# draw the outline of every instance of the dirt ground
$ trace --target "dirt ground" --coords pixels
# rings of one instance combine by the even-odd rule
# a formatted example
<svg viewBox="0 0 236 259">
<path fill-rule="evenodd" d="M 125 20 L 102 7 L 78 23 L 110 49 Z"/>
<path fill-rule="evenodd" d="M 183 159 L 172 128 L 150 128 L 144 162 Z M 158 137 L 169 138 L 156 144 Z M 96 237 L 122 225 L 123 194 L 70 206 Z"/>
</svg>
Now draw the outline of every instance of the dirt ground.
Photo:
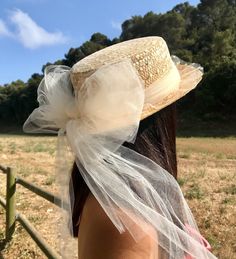
<svg viewBox="0 0 236 259">
<path fill-rule="evenodd" d="M 178 164 L 178 181 L 190 206 L 203 236 L 210 242 L 214 254 L 220 258 L 225 259 L 236 259 L 236 139 L 232 138 L 177 138 Z M 54 160 L 56 144 L 56 137 L 37 137 L 15 136 L 0 135 L 0 165 L 9 166 L 14 168 L 19 176 L 53 193 L 59 192 L 55 183 L 54 170 Z M 25 215 L 52 247 L 58 250 L 52 222 L 55 221 L 56 207 L 43 199 L 22 187 L 17 184 L 16 207 L 17 211 Z M 0 258 L 13 259 L 46 258 L 39 248 L 35 244 L 23 228 L 17 223 L 15 233 L 11 242 L 7 244 L 4 243 L 5 219 L 5 213 L 4 209 L 0 207 Z M 0 173 L 0 193 L 1 197 L 5 197 L 5 188 L 6 176 Z"/>
</svg>

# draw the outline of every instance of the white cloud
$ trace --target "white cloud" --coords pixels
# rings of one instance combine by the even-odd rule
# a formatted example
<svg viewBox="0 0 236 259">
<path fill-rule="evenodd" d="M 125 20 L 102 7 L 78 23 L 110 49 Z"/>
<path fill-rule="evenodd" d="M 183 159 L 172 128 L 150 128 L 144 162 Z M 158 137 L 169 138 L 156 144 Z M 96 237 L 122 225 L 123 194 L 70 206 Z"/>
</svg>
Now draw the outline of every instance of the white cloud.
<svg viewBox="0 0 236 259">
<path fill-rule="evenodd" d="M 121 31 L 121 23 L 113 21 L 111 21 L 111 24 L 112 28 L 113 28 L 117 30 Z"/>
<path fill-rule="evenodd" d="M 67 42 L 68 40 L 63 34 L 63 33 L 59 31 L 55 32 L 49 32 L 40 26 L 26 13 L 18 9 L 10 12 L 9 17 L 15 29 L 10 30 L 4 21 L 0 18 L 0 37 L 10 37 L 13 39 L 17 40 L 21 43 L 27 48 L 34 49 L 44 46 L 60 44 Z"/>
<path fill-rule="evenodd" d="M 7 37 L 12 36 L 11 32 L 9 31 L 5 23 L 0 18 L 0 36 L 9 36 Z"/>
<path fill-rule="evenodd" d="M 13 11 L 10 14 L 10 18 L 11 22 L 15 25 L 16 29 L 16 31 L 14 34 L 16 39 L 17 39 L 27 48 L 34 49 L 43 46 L 48 45 L 52 45 L 64 43 L 67 41 L 66 37 L 60 32 L 49 32 L 45 30 L 45 29 L 41 27 L 26 13 L 18 9 Z"/>
</svg>

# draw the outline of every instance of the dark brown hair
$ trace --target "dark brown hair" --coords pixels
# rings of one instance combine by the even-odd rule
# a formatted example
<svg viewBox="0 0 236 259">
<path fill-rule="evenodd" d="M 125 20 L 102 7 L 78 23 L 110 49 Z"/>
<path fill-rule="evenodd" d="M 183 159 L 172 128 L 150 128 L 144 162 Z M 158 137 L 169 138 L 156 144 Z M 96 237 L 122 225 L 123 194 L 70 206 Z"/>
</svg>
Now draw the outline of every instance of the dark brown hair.
<svg viewBox="0 0 236 259">
<path fill-rule="evenodd" d="M 139 128 L 136 139 L 134 144 L 125 142 L 124 141 L 123 145 L 149 158 L 161 166 L 165 169 L 176 178 L 177 176 L 176 146 L 176 109 L 175 104 L 171 104 L 171 105 L 152 115 L 144 119 L 140 123 Z M 78 236 L 79 223 L 79 219 L 83 209 L 83 207 L 90 191 L 88 187 L 82 177 L 75 163 L 74 164 L 72 170 L 71 176 L 70 187 L 71 197 L 75 196 L 74 197 L 74 205 L 72 209 L 73 233 L 74 237 Z"/>
</svg>

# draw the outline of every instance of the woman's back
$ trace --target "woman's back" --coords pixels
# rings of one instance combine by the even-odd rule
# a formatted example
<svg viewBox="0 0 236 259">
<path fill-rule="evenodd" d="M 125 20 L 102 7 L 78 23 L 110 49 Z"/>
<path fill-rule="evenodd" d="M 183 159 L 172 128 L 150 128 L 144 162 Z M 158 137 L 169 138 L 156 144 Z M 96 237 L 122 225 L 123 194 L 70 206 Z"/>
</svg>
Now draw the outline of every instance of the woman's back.
<svg viewBox="0 0 236 259">
<path fill-rule="evenodd" d="M 154 232 L 150 229 L 153 233 L 153 240 L 148 234 L 137 243 L 135 241 L 128 231 L 121 234 L 119 232 L 104 211 L 94 196 L 90 193 L 87 198 L 85 203 L 81 217 L 79 235 L 79 247 L 78 247 L 80 259 L 126 259 L 155 259 L 159 258 L 152 253 L 157 253 L 157 249 L 154 248 L 156 244 L 154 240 L 155 240 Z"/>
</svg>

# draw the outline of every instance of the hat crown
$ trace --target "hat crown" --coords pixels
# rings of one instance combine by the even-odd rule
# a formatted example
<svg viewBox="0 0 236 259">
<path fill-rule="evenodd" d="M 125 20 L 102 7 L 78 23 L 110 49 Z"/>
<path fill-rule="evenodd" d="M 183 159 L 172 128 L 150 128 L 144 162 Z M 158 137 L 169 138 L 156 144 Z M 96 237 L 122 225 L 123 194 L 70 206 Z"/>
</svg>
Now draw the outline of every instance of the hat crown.
<svg viewBox="0 0 236 259">
<path fill-rule="evenodd" d="M 115 63 L 125 59 L 126 58 L 130 58 L 139 75 L 142 79 L 146 88 L 154 82 L 160 80 L 167 74 L 171 67 L 171 59 L 169 51 L 166 43 L 163 38 L 155 36 L 156 37 L 149 37 L 134 39 L 116 44 L 96 52 L 86 57 L 78 62 L 72 67 L 71 74 L 71 79 L 75 90 L 79 89 L 87 77 L 88 77 L 92 74 L 103 65 Z"/>
</svg>

